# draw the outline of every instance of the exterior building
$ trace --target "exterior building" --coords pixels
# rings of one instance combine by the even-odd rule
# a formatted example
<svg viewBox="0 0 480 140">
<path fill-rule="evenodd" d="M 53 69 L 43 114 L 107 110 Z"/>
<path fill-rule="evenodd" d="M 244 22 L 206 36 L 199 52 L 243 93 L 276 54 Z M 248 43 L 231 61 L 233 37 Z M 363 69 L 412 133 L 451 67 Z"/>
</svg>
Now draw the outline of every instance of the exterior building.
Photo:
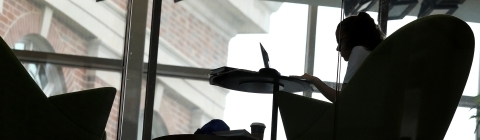
<svg viewBox="0 0 480 140">
<path fill-rule="evenodd" d="M 0 35 L 12 49 L 94 57 L 114 59 L 122 59 L 125 34 L 127 0 L 106 0 L 98 3 L 93 0 L 0 0 Z M 281 3 L 276 3 L 253 0 L 192 0 L 175 3 L 171 0 L 163 1 L 160 35 L 158 63 L 171 65 L 206 68 L 214 68 L 226 65 L 229 40 L 237 34 L 260 33 L 268 33 L 270 15 L 280 7 Z M 229 90 L 209 86 L 208 82 L 167 77 L 157 77 L 157 81 L 154 110 L 153 137 L 171 134 L 193 133 L 197 129 L 210 120 L 216 118 L 222 118 L 225 107 L 225 97 Z M 93 88 L 111 86 L 120 91 L 121 71 L 104 71 L 86 68 L 75 68 L 48 64 L 24 63 L 27 70 L 44 91 L 46 96 L 50 96 Z M 120 97 L 118 92 L 105 130 L 109 139 L 116 139 L 119 110 L 119 101 Z M 145 46 L 148 47 L 150 27 L 150 15 L 149 13 Z M 144 56 L 148 56 L 147 50 Z M 151 3 L 149 11 L 151 14 Z"/>
</svg>

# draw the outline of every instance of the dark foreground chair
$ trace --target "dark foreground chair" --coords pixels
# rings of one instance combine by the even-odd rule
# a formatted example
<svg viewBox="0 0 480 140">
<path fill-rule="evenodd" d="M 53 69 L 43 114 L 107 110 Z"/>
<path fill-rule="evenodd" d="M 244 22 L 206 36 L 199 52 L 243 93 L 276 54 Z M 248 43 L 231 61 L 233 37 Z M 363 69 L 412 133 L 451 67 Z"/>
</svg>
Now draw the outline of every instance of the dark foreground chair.
<svg viewBox="0 0 480 140">
<path fill-rule="evenodd" d="M 341 93 L 338 105 L 337 128 L 334 135 L 334 106 L 329 103 L 284 92 L 279 92 L 277 100 L 288 140 L 331 140 L 335 134 L 337 140 L 397 140 L 401 139 L 434 140 L 439 140 L 443 139 L 460 100 L 470 71 L 474 53 L 474 35 L 470 27 L 463 21 L 455 17 L 444 15 L 434 15 L 419 19 L 408 24 L 398 30 L 390 36 L 376 48 L 365 61 L 345 88 Z"/>
<path fill-rule="evenodd" d="M 68 140 L 72 139 L 79 140 L 101 140 L 116 92 L 116 88 L 100 88 L 58 95 L 47 98 L 41 89 L 40 89 L 8 46 L 3 39 L 0 39 L 0 140 Z"/>
</svg>

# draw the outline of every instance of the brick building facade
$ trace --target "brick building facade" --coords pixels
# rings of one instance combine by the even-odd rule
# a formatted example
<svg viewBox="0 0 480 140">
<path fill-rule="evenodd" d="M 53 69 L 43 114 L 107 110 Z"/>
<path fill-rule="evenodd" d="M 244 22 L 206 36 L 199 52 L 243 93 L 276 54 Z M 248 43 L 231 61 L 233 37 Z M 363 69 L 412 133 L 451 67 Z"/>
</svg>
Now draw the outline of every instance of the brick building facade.
<svg viewBox="0 0 480 140">
<path fill-rule="evenodd" d="M 123 43 L 109 43 L 110 40 L 103 39 L 88 28 L 79 23 L 58 5 L 47 0 L 0 0 L 0 35 L 12 48 L 21 40 L 30 35 L 35 35 L 48 41 L 53 53 L 57 53 L 73 55 L 91 56 L 92 52 L 98 51 L 98 46 L 91 46 L 100 39 L 101 44 L 115 55 L 105 55 L 105 53 L 96 53 L 95 57 L 101 57 L 121 59 L 121 52 L 115 51 L 123 48 Z M 234 29 L 226 29 L 223 24 L 214 25 L 206 22 L 212 20 L 210 16 L 199 17 L 199 14 L 188 8 L 195 3 L 181 5 L 168 0 L 163 2 L 160 35 L 162 42 L 161 47 L 176 51 L 185 63 L 179 63 L 178 65 L 208 68 L 215 68 L 226 64 L 229 39 L 238 33 L 245 32 Z M 166 128 L 165 132 L 169 134 L 176 134 L 191 133 L 206 121 L 215 118 L 222 118 L 224 102 L 208 103 L 216 106 L 214 110 L 205 110 L 205 105 L 198 103 L 206 101 L 193 101 L 184 96 L 184 92 L 177 87 L 172 87 L 171 80 L 160 79 L 157 90 L 162 89 L 159 98 L 160 103 L 156 103 L 155 110 L 159 115 L 162 126 L 157 126 L 161 129 Z M 115 80 L 99 76 L 99 71 L 89 69 L 55 66 L 62 70 L 57 75 L 62 79 L 62 83 L 55 83 L 55 86 L 65 86 L 65 93 L 94 88 L 112 86 L 119 90 L 119 72 L 111 72 Z M 106 127 L 107 139 L 116 139 L 120 98 L 118 91 Z M 111 0 L 103 3 L 121 15 L 124 21 L 127 0 Z M 201 87 L 202 83 L 182 80 L 181 83 L 193 84 L 192 88 Z M 211 89 L 218 93 L 220 99 L 225 98 L 226 90 Z M 151 4 L 146 27 L 150 28 Z M 208 95 L 205 99 L 217 98 L 217 95 Z M 165 63 L 170 64 L 172 58 L 167 58 Z M 226 24 L 236 21 L 227 19 Z M 275 11 L 275 4 L 273 10 L 267 11 L 271 13 Z M 116 38 L 122 40 L 123 34 Z M 125 23 L 115 23 L 116 25 L 121 24 L 125 27 Z M 267 32 L 261 30 L 256 33 Z M 92 1 L 88 4 L 96 4 Z M 75 2 L 84 3 L 80 0 Z M 85 17 L 94 19 L 96 17 Z M 196 118 L 204 118 L 200 120 Z"/>
<path fill-rule="evenodd" d="M 9 46 L 14 46 L 15 43 L 23 37 L 29 34 L 40 34 L 42 20 L 43 10 L 35 4 L 25 0 L 5 0 L 3 4 L 3 8 L 0 15 L 0 33 L 1 35 Z M 76 33 L 70 29 L 63 23 L 57 19 L 53 18 L 47 34 L 44 38 L 51 44 L 55 52 L 58 53 L 76 55 L 86 55 L 86 49 L 87 39 Z M 67 88 L 67 92 L 77 91 L 85 89 L 84 85 L 86 85 L 85 72 L 86 70 L 82 69 L 66 68 L 62 68 L 64 75 Z"/>
</svg>

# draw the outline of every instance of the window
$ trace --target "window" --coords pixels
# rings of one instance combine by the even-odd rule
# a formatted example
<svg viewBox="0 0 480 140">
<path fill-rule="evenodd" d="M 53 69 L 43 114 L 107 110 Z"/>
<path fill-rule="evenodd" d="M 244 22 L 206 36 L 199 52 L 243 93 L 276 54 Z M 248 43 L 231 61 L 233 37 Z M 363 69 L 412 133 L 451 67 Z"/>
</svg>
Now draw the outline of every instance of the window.
<svg viewBox="0 0 480 140">
<path fill-rule="evenodd" d="M 23 63 L 27 71 L 30 75 L 44 92 L 47 97 L 65 93 L 66 91 L 65 82 L 63 77 L 63 73 L 61 68 L 54 65 L 48 63 L 44 64 L 36 63 Z M 53 52 L 53 49 L 46 39 L 40 36 L 35 34 L 30 34 L 25 36 L 15 43 L 13 49 L 18 50 L 30 51 Z"/>
</svg>

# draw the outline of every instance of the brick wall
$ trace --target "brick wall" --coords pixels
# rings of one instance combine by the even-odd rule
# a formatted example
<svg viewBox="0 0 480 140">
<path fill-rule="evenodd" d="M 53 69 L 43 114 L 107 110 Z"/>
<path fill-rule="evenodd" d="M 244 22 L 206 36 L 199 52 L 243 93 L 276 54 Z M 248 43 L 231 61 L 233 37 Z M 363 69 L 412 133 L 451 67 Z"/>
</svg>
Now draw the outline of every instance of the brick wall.
<svg viewBox="0 0 480 140">
<path fill-rule="evenodd" d="M 193 60 L 203 68 L 215 68 L 226 65 L 228 50 L 228 45 L 230 38 L 225 37 L 213 30 L 211 26 L 201 21 L 192 14 L 187 11 L 182 5 L 181 7 L 182 2 L 174 3 L 173 0 L 165 0 L 162 5 L 162 12 L 160 32 L 160 36 L 166 40 L 177 49 L 189 58 Z M 150 23 L 150 19 L 146 22 Z"/>
<path fill-rule="evenodd" d="M 162 4 L 162 12 L 160 32 L 160 36 L 166 40 L 172 45 L 186 56 L 204 68 L 217 68 L 226 65 L 228 50 L 228 44 L 231 37 L 225 37 L 214 31 L 210 25 L 201 21 L 181 5 L 183 2 L 175 3 L 171 0 L 165 0 Z M 122 9 L 126 9 L 127 0 L 113 0 L 114 3 Z M 151 13 L 152 5 L 150 0 L 147 19 L 147 28 L 150 28 L 151 18 Z"/>
<path fill-rule="evenodd" d="M 68 54 L 73 55 L 87 55 L 87 41 L 83 38 L 70 29 L 64 24 L 57 19 L 53 17 L 50 27 L 47 39 L 50 42 L 56 53 Z M 83 90 L 87 89 L 86 83 L 87 85 L 86 69 L 72 68 L 66 67 L 62 67 L 62 69 L 65 79 L 66 84 L 67 92 L 71 92 Z"/>
<path fill-rule="evenodd" d="M 28 34 L 34 33 L 38 34 L 40 32 L 41 10 L 35 6 L 29 3 L 24 0 L 5 0 L 3 4 L 3 9 L 0 15 L 0 33 L 8 45 L 11 46 L 20 39 L 24 36 Z M 33 23 L 35 24 L 28 24 Z"/>
<path fill-rule="evenodd" d="M 113 105 L 111 110 L 110 113 L 105 130 L 107 134 L 107 140 L 116 140 L 118 124 L 119 107 L 120 101 L 120 89 L 117 89 L 117 91 Z M 111 86 L 100 78 L 95 78 L 94 81 L 94 88 L 105 87 Z"/>
<path fill-rule="evenodd" d="M 110 0 L 122 9 L 125 10 L 126 10 L 127 6 L 128 0 Z"/>
<path fill-rule="evenodd" d="M 165 88 L 161 103 L 159 115 L 163 118 L 169 133 L 172 134 L 191 134 L 190 129 L 189 125 L 191 120 L 191 111 L 183 105 L 177 102 L 177 101 L 170 95 L 175 94 L 171 89 Z"/>
<path fill-rule="evenodd" d="M 53 18 L 51 22 L 51 27 L 50 25 L 49 33 L 47 39 L 50 42 L 54 49 L 56 53 L 59 53 L 73 55 L 86 55 L 87 53 L 87 39 L 81 36 L 76 33 L 70 28 L 63 23 L 59 19 L 55 18 Z"/>
</svg>

